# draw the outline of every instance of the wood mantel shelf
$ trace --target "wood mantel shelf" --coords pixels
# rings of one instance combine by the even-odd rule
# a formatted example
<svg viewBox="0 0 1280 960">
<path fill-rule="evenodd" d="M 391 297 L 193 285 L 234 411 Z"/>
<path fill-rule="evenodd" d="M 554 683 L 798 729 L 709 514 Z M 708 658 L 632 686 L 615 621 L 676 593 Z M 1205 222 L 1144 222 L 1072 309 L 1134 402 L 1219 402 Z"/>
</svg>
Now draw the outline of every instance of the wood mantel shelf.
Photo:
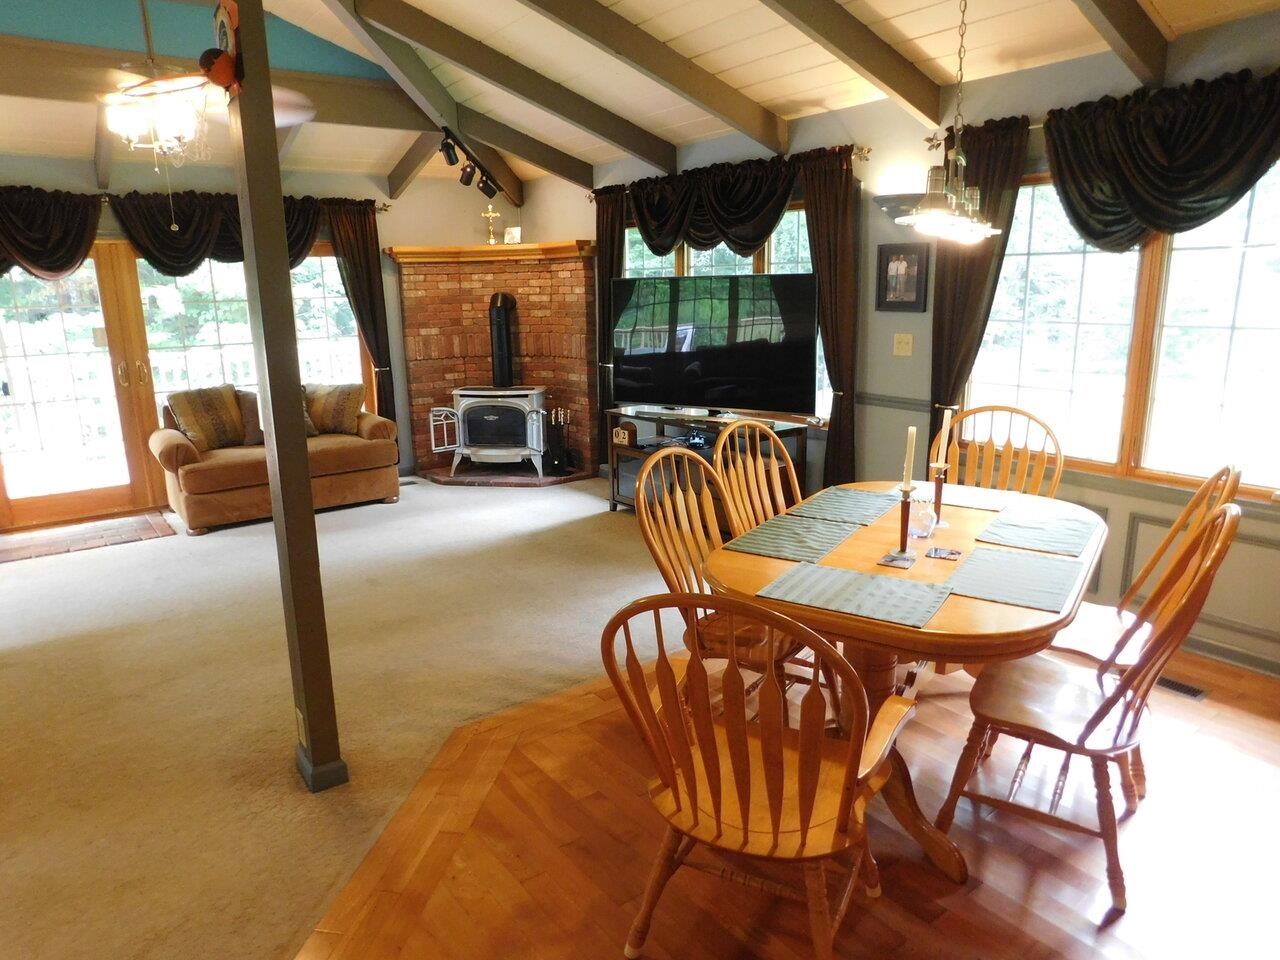
<svg viewBox="0 0 1280 960">
<path fill-rule="evenodd" d="M 455 246 L 395 246 L 386 248 L 385 252 L 398 264 L 448 263 L 490 261 L 518 259 L 547 260 L 590 257 L 595 255 L 596 249 L 594 241 L 586 240 L 570 240 L 534 243 Z"/>
</svg>

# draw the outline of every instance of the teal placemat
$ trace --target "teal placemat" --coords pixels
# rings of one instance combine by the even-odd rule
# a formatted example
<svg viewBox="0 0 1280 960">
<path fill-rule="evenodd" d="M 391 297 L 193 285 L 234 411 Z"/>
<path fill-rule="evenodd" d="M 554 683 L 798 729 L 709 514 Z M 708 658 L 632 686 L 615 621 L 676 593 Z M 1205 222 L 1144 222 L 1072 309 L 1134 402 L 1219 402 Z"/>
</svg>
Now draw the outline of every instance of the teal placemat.
<svg viewBox="0 0 1280 960">
<path fill-rule="evenodd" d="M 1019 495 L 1009 491 L 957 484 L 943 483 L 943 504 L 982 510 L 998 511 L 1002 510 Z"/>
<path fill-rule="evenodd" d="M 953 593 L 970 597 L 1053 612 L 1062 611 L 1085 565 L 1079 561 L 1061 557 L 991 548 L 978 547 L 962 561 L 947 583 Z"/>
<path fill-rule="evenodd" d="M 1012 509 L 999 515 L 976 539 L 980 541 L 1076 557 L 1080 556 L 1092 537 L 1100 521 L 1096 519 L 1073 517 L 1056 517 L 1042 513 L 1016 512 Z"/>
<path fill-rule="evenodd" d="M 867 525 L 881 518 L 901 500 L 900 494 L 836 488 L 829 488 L 792 508 L 787 514 L 794 516 L 809 517 L 829 521 Z"/>
<path fill-rule="evenodd" d="M 815 561 L 821 559 L 857 529 L 857 525 L 834 523 L 822 520 L 785 514 L 772 518 L 726 544 L 727 548 L 741 552 L 795 561 Z"/>
<path fill-rule="evenodd" d="M 920 582 L 804 563 L 790 570 L 760 590 L 758 596 L 920 628 L 929 621 L 952 591 L 947 585 Z"/>
</svg>

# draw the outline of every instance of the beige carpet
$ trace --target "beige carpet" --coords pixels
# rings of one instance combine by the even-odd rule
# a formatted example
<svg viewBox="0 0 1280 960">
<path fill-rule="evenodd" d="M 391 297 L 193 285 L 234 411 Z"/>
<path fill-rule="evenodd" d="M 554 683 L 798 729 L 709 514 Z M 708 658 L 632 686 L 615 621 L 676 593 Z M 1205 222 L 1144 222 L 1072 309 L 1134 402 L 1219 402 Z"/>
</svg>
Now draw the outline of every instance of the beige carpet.
<svg viewBox="0 0 1280 960">
<path fill-rule="evenodd" d="M 609 513 L 603 480 L 530 490 L 408 485 L 398 505 L 373 505 L 329 512 L 318 517 L 343 753 L 353 777 L 348 785 L 312 796 L 293 769 L 294 723 L 270 524 L 255 524 L 195 538 L 179 536 L 4 565 L 0 578 L 0 951 L 5 960 L 204 958 L 255 960 L 289 959 L 447 735 L 459 723 L 599 675 L 599 632 L 609 614 L 628 600 L 661 588 L 630 512 Z"/>
</svg>

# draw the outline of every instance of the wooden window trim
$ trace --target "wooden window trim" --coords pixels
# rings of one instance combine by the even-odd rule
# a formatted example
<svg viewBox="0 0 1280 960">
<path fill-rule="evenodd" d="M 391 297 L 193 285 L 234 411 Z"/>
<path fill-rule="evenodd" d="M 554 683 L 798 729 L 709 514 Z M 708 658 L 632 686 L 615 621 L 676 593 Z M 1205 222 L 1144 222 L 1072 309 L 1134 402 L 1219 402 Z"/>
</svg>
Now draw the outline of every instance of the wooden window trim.
<svg viewBox="0 0 1280 960">
<path fill-rule="evenodd" d="M 1157 343 L 1159 339 L 1173 240 L 1171 235 L 1157 234 L 1140 249 L 1132 332 L 1125 381 L 1125 404 L 1122 412 L 1120 442 L 1116 463 L 1067 456 L 1064 465 L 1072 471 L 1189 489 L 1196 489 L 1205 478 L 1142 467 L 1141 460 L 1153 395 Z M 1274 488 L 1242 483 L 1239 492 L 1239 499 L 1276 503 L 1280 493 Z M 1049 172 L 1024 175 L 1019 186 L 1035 186 L 1052 184 Z"/>
</svg>

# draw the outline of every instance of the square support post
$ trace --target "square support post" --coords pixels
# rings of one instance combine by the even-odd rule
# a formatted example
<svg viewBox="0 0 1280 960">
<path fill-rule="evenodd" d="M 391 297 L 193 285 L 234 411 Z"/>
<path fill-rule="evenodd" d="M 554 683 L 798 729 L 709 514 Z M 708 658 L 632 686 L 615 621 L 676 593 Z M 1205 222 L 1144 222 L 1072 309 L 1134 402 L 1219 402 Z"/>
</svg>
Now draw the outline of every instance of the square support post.
<svg viewBox="0 0 1280 960">
<path fill-rule="evenodd" d="M 302 778 L 313 792 L 346 782 L 349 774 L 340 753 L 302 405 L 302 399 L 279 161 L 262 0 L 238 0 L 240 48 L 245 74 L 241 93 L 230 102 L 230 127 L 234 151 L 249 314 L 260 386 L 270 487 L 298 736 L 295 759 Z"/>
</svg>

